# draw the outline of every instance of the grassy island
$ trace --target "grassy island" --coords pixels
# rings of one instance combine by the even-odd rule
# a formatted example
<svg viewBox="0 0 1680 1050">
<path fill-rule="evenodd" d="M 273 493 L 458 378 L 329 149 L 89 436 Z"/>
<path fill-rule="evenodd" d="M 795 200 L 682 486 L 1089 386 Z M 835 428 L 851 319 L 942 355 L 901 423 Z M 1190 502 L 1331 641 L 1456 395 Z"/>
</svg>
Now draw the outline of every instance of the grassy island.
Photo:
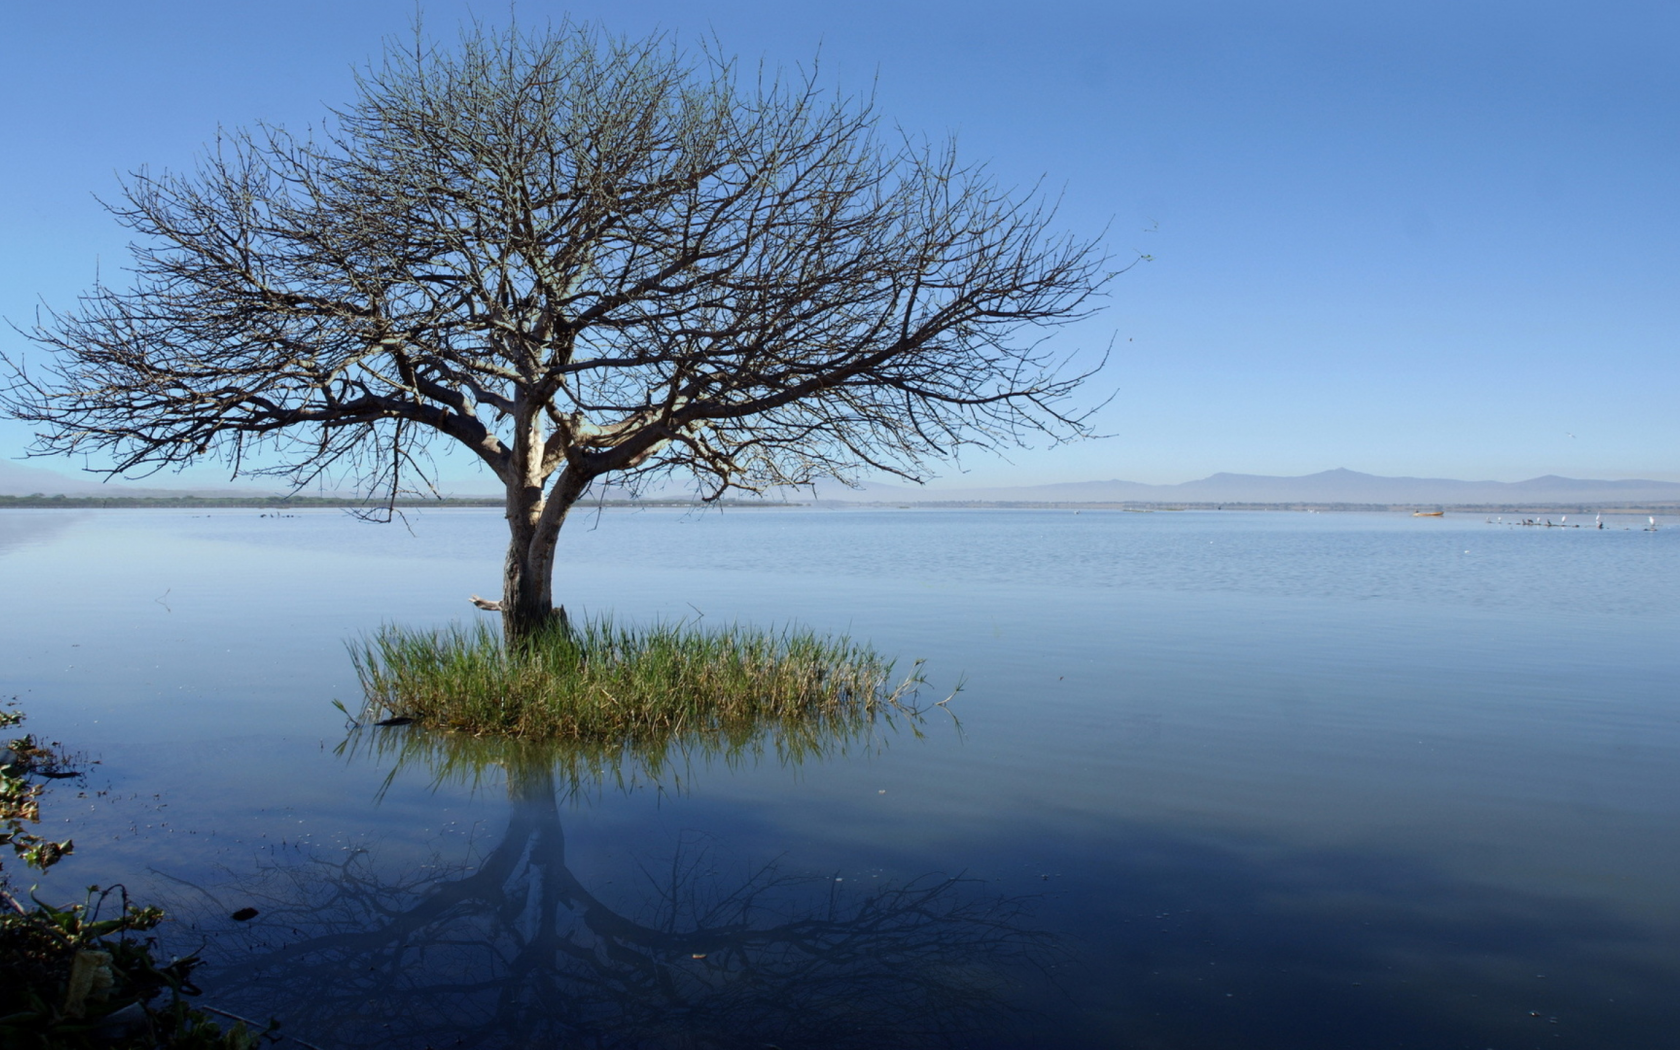
<svg viewBox="0 0 1680 1050">
<path fill-rule="evenodd" d="M 418 631 L 390 626 L 352 646 L 352 656 L 366 696 L 368 715 L 410 719 L 425 726 L 481 735 L 634 742 L 685 734 L 729 733 L 738 727 L 797 719 L 812 720 L 897 705 L 922 683 L 917 671 L 895 682 L 894 665 L 867 646 L 798 629 L 767 631 L 735 625 L 710 630 L 683 624 L 660 624 L 640 629 L 620 627 L 608 618 L 543 631 L 512 648 L 504 645 L 501 634 L 485 625 Z"/>
</svg>

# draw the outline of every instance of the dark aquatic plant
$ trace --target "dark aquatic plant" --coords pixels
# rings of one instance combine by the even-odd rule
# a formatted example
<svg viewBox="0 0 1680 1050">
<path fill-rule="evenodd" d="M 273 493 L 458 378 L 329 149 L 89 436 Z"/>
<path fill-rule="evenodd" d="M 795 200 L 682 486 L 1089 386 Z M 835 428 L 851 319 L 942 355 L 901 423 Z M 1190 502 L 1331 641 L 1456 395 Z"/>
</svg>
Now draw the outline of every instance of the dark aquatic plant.
<svg viewBox="0 0 1680 1050">
<path fill-rule="evenodd" d="M 189 978 L 199 961 L 194 955 L 161 963 L 154 954 L 156 940 L 146 935 L 164 918 L 161 909 L 132 905 L 124 888 L 90 887 L 85 902 L 57 908 L 34 899 L 32 908 L 20 903 L 0 869 L 0 1044 L 8 1048 L 151 1050 L 247 1050 L 258 1042 L 242 1023 L 227 1031 L 184 998 L 198 993 Z M 0 752 L 0 845 L 8 846 L 28 867 L 44 872 L 72 854 L 71 841 L 56 842 L 35 833 L 45 781 L 80 775 L 73 761 L 57 746 L 26 736 L 9 741 Z M 0 729 L 16 727 L 24 719 L 20 712 L 0 709 Z M 103 914 L 113 896 L 118 904 L 115 915 Z"/>
<path fill-rule="evenodd" d="M 771 722 L 793 730 L 857 712 L 901 708 L 923 682 L 917 670 L 895 683 L 892 664 L 867 646 L 802 630 L 763 631 L 738 625 L 714 629 L 663 623 L 640 629 L 620 627 L 610 619 L 593 619 L 567 627 L 553 626 L 509 648 L 485 625 L 418 632 L 390 625 L 350 647 L 366 699 L 365 720 L 376 721 L 388 714 L 436 728 L 479 734 L 653 744 L 672 735 L 716 734 L 725 738 L 754 734 Z"/>
<path fill-rule="evenodd" d="M 28 866 L 43 871 L 74 851 L 73 840 L 56 841 L 41 836 L 32 829 L 39 823 L 39 802 L 47 781 L 75 775 L 71 760 L 52 744 L 45 744 L 28 735 L 8 741 L 0 750 L 0 847 L 7 847 Z M 0 730 L 12 729 L 25 719 L 20 711 L 0 709 Z M 5 863 L 0 853 L 0 894 L 5 892 Z"/>
</svg>

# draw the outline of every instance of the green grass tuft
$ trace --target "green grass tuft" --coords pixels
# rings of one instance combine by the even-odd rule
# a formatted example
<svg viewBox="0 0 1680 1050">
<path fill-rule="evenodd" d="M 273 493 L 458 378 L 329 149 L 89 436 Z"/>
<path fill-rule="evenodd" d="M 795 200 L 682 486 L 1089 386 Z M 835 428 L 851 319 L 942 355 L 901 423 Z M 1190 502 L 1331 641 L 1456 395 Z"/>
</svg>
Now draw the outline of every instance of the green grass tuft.
<svg viewBox="0 0 1680 1050">
<path fill-rule="evenodd" d="M 371 715 L 402 716 L 428 727 L 482 735 L 648 743 L 677 736 L 741 733 L 773 722 L 820 721 L 896 706 L 922 682 L 916 673 L 894 684 L 892 664 L 864 645 L 803 630 L 764 631 L 737 625 L 709 630 L 685 624 L 659 624 L 639 629 L 622 628 L 605 618 L 546 633 L 510 650 L 487 624 L 420 632 L 389 625 L 350 647 Z"/>
</svg>

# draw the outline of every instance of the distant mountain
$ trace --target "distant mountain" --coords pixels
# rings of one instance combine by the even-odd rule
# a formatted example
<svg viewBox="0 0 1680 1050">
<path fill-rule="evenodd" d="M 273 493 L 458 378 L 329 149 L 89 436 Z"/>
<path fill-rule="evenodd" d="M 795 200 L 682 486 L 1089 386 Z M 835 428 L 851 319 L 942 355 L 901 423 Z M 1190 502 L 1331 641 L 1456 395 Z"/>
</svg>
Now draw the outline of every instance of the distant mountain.
<svg viewBox="0 0 1680 1050">
<path fill-rule="evenodd" d="M 1220 473 L 1189 482 L 1163 485 L 1114 480 L 1005 487 L 943 488 L 869 483 L 854 491 L 829 482 L 818 486 L 818 498 L 825 502 L 884 502 L 1179 503 L 1501 505 L 1680 503 L 1680 483 L 1649 480 L 1584 480 L 1549 475 L 1518 482 L 1468 481 L 1453 479 L 1375 476 L 1342 468 L 1296 477 Z M 161 487 L 126 481 L 101 483 L 91 475 L 80 478 L 0 459 L 0 495 L 47 495 L 125 497 L 211 496 L 254 497 L 280 493 L 276 490 L 232 487 Z M 693 488 L 669 483 L 642 494 L 647 498 L 690 498 Z M 788 490 L 778 496 L 796 502 L 811 499 L 809 490 Z M 615 486 L 595 495 L 610 499 L 627 498 L 628 492 Z"/>
<path fill-rule="evenodd" d="M 1468 481 L 1453 479 L 1375 476 L 1342 468 L 1293 477 L 1220 473 L 1180 484 L 1160 485 L 1116 480 L 1077 482 L 1030 486 L 946 489 L 872 485 L 854 493 L 826 488 L 820 493 L 825 500 L 916 503 L 954 501 L 1014 502 L 1143 502 L 1160 503 L 1475 504 L 1498 505 L 1657 502 L 1680 502 L 1680 483 L 1648 480 L 1581 480 L 1549 475 L 1518 482 Z"/>
<path fill-rule="evenodd" d="M 224 486 L 162 487 L 122 480 L 101 483 L 94 474 L 83 477 L 67 476 L 56 471 L 23 465 L 0 458 L 0 496 L 25 496 L 39 494 L 48 496 L 153 498 L 187 495 L 245 497 L 270 494 L 265 490 Z"/>
<path fill-rule="evenodd" d="M 51 470 L 25 466 L 0 458 L 0 495 L 63 495 L 86 496 L 111 493 L 111 487 L 92 480 L 83 480 L 66 476 Z M 132 489 L 126 485 L 123 491 L 127 495 Z"/>
</svg>

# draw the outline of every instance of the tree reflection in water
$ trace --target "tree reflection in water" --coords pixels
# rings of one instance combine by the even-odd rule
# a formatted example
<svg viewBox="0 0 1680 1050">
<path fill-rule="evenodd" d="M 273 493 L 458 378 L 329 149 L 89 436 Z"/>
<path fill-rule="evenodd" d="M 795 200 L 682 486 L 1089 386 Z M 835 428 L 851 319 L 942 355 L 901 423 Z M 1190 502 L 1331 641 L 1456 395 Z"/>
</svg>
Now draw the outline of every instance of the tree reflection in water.
<svg viewBox="0 0 1680 1050">
<path fill-rule="evenodd" d="M 631 754 L 441 737 L 410 730 L 357 730 L 344 750 L 404 767 L 424 763 L 442 780 L 505 778 L 510 803 L 506 832 L 477 862 L 393 871 L 368 850 L 271 866 L 238 892 L 262 911 L 254 923 L 217 930 L 212 998 L 283 1020 L 284 1031 L 315 1042 L 345 1046 L 835 1047 L 948 1045 L 1004 1026 L 1022 1012 L 1011 1000 L 1019 980 L 1044 976 L 1057 950 L 1048 936 L 1026 927 L 1028 899 L 990 896 L 978 881 L 938 874 L 866 889 L 769 864 L 732 879 L 719 874 L 709 853 L 682 843 L 648 877 L 643 899 L 628 908 L 607 903 L 583 885 L 568 866 L 560 803 L 606 784 L 652 783 L 667 791 L 699 759 L 736 764 L 773 752 L 792 763 L 880 741 L 872 719 L 848 725 L 789 727 L 701 746 L 676 744 Z"/>
</svg>

